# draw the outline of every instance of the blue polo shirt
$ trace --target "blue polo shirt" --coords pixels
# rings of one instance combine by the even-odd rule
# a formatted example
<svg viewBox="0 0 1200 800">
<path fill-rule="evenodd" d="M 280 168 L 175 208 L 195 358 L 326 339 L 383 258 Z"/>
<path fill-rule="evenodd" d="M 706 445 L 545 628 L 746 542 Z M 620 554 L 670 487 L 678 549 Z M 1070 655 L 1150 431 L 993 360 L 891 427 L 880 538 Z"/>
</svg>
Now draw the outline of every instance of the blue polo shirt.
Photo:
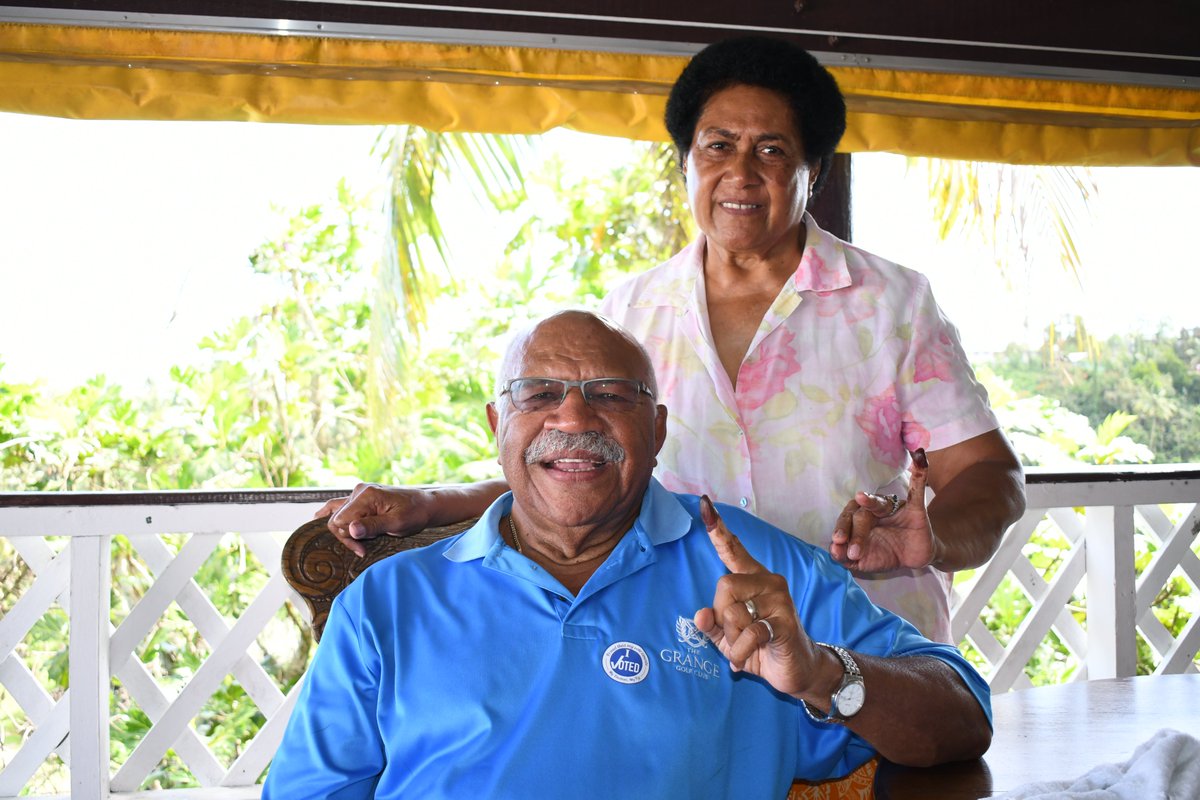
<svg viewBox="0 0 1200 800">
<path fill-rule="evenodd" d="M 498 499 L 473 528 L 440 543 L 391 556 L 368 569 L 338 596 L 263 790 L 264 800 L 307 798 L 782 798 L 795 778 L 815 780 L 842 776 L 873 756 L 873 749 L 843 726 L 811 722 L 799 701 L 775 691 L 760 678 L 730 671 L 727 661 L 690 621 L 696 610 L 711 604 L 717 580 L 727 572 L 708 539 L 694 495 L 674 495 L 652 480 L 635 525 L 575 597 L 538 565 L 509 548 L 499 536 L 499 523 L 512 506 L 510 493 Z M 876 607 L 829 555 L 733 507 L 720 506 L 723 519 L 757 560 L 788 579 L 802 624 L 812 637 L 872 655 L 926 654 L 940 658 L 956 669 L 991 719 L 987 684 L 954 648 L 930 642 L 899 617 Z"/>
</svg>

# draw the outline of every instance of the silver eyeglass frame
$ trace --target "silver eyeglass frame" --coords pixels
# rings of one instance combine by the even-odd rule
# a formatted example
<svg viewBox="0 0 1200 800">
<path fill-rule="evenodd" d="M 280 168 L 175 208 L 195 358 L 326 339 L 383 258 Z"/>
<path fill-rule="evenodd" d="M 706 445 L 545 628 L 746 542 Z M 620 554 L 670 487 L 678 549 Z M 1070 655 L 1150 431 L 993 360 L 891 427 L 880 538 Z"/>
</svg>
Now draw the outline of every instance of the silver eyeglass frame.
<svg viewBox="0 0 1200 800">
<path fill-rule="evenodd" d="M 511 389 L 514 384 L 521 381 L 544 381 L 562 384 L 563 392 L 558 402 L 549 408 L 556 409 L 565 401 L 567 395 L 572 387 L 578 387 L 586 404 L 592 405 L 585 388 L 589 384 L 619 381 L 636 385 L 639 395 L 643 394 L 654 400 L 655 396 L 645 382 L 631 378 L 615 377 L 604 377 L 580 380 L 568 380 L 550 377 L 530 376 L 523 376 L 510 379 L 499 393 L 498 397 L 509 395 L 514 408 L 521 413 L 530 413 L 520 409 L 511 395 Z"/>
</svg>

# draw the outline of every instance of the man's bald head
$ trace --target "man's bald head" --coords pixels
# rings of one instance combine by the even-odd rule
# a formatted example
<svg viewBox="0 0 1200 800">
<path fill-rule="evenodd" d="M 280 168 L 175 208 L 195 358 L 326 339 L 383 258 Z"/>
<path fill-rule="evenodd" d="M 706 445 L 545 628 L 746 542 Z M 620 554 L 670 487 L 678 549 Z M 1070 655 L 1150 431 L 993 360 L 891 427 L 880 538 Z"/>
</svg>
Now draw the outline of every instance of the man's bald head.
<svg viewBox="0 0 1200 800">
<path fill-rule="evenodd" d="M 509 381 L 515 378 L 529 376 L 522 373 L 531 355 L 549 350 L 558 352 L 566 358 L 587 359 L 589 350 L 594 347 L 618 358 L 626 367 L 622 374 L 607 375 L 603 377 L 627 377 L 642 381 L 657 397 L 657 387 L 652 364 L 645 348 L 624 329 L 606 317 L 585 310 L 564 310 L 553 314 L 519 331 L 510 340 L 499 369 L 496 391 L 497 398 Z M 578 353 L 565 351 L 578 348 Z"/>
</svg>

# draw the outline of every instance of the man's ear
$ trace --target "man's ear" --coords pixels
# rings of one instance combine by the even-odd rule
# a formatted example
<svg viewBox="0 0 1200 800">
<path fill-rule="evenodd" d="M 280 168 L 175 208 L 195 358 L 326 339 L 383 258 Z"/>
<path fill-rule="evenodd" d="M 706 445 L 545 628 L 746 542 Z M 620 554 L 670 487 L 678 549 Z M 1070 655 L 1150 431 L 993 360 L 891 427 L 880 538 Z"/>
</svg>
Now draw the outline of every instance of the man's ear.
<svg viewBox="0 0 1200 800">
<path fill-rule="evenodd" d="M 504 466 L 500 456 L 499 431 L 501 421 L 499 412 L 494 401 L 489 401 L 486 405 L 485 409 L 489 427 L 493 433 L 493 437 L 497 445 L 497 454 L 496 463 Z"/>
<path fill-rule="evenodd" d="M 668 411 L 665 405 L 659 404 L 656 406 L 655 429 L 655 443 L 654 456 L 656 457 L 664 445 L 667 432 L 667 425 Z"/>
</svg>

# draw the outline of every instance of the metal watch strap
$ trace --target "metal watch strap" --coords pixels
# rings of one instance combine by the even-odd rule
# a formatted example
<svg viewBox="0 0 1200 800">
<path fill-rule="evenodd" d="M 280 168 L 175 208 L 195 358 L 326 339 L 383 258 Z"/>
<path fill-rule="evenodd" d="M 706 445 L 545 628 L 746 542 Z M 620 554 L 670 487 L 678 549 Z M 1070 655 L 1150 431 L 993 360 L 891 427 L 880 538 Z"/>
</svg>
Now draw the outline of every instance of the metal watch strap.
<svg viewBox="0 0 1200 800">
<path fill-rule="evenodd" d="M 830 704 L 830 713 L 822 714 L 814 713 L 813 709 L 804 700 L 800 700 L 806 712 L 811 719 L 820 723 L 842 723 L 847 718 L 837 715 L 837 698 L 843 688 L 850 682 L 862 683 L 863 676 L 856 662 L 847 650 L 839 646 L 821 642 L 813 642 L 818 646 L 826 648 L 838 656 L 842 663 L 844 670 L 843 679 L 838 688 L 831 697 Z"/>
</svg>

